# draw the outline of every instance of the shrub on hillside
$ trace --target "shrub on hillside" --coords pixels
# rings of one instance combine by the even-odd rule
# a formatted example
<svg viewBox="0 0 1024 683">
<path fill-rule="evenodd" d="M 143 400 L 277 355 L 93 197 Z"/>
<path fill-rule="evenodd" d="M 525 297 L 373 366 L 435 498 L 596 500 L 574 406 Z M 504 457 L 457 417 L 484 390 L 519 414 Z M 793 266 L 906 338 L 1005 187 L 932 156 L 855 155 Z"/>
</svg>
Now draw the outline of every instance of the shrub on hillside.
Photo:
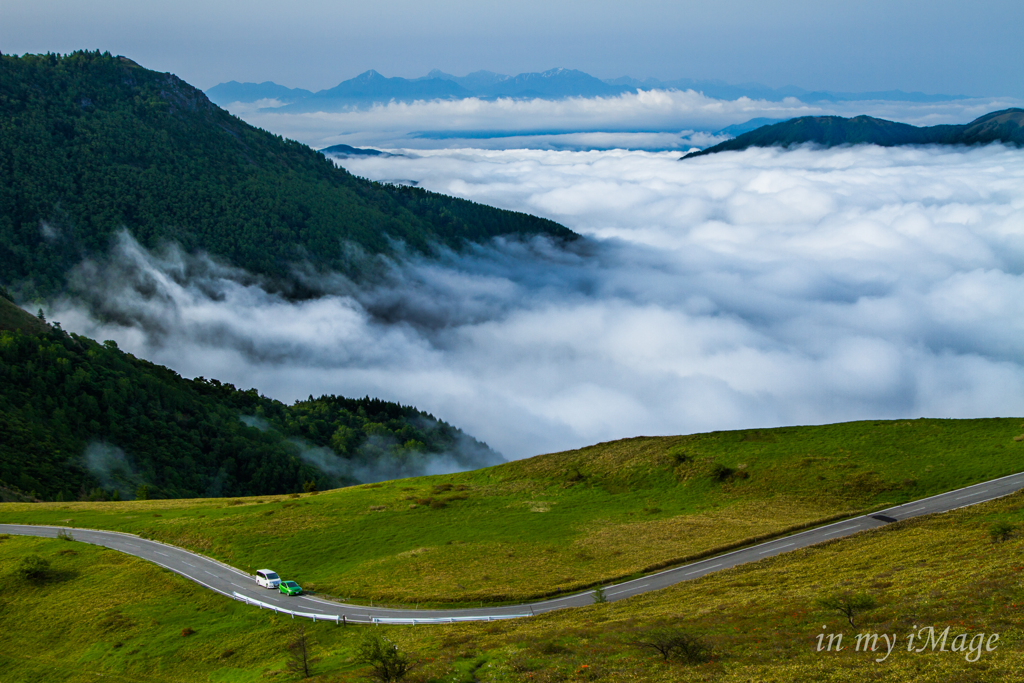
<svg viewBox="0 0 1024 683">
<path fill-rule="evenodd" d="M 702 638 L 677 627 L 665 627 L 650 630 L 635 639 L 634 644 L 640 648 L 654 650 L 662 656 L 664 661 L 676 660 L 689 664 L 697 664 L 709 661 L 713 658 L 714 654 L 710 645 Z"/>
<path fill-rule="evenodd" d="M 990 536 L 993 542 L 1002 542 L 1006 541 L 1013 536 L 1016 530 L 1016 526 L 1004 520 L 1000 520 L 992 524 L 989 529 Z"/>
<path fill-rule="evenodd" d="M 45 582 L 53 576 L 53 572 L 49 561 L 37 554 L 31 554 L 22 559 L 16 570 L 16 575 L 20 578 L 31 583 L 39 584 Z"/>
</svg>

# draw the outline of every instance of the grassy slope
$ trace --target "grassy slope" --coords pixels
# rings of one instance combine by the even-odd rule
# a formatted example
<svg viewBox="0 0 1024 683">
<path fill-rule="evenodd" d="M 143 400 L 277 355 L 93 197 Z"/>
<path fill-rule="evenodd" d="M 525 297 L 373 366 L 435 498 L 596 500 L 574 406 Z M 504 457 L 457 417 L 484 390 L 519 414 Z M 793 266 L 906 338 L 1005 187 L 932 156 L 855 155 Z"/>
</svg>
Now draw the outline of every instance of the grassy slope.
<svg viewBox="0 0 1024 683">
<path fill-rule="evenodd" d="M 28 313 L 5 298 L 0 297 L 0 331 L 7 330 L 19 330 L 27 334 L 40 334 L 49 330 L 48 325 L 36 317 Z"/>
<path fill-rule="evenodd" d="M 371 628 L 392 638 L 421 663 L 411 681 L 560 681 L 565 680 L 770 682 L 876 680 L 937 683 L 1012 680 L 1024 678 L 1024 650 L 1022 534 L 997 545 L 988 540 L 988 526 L 998 520 L 1024 525 L 1024 493 L 999 500 L 946 514 L 901 523 L 719 573 L 622 602 L 561 611 L 522 621 L 427 627 L 365 627 L 304 624 L 320 662 L 313 667 L 319 681 L 363 681 L 366 672 L 351 660 L 360 637 Z M 6 635 L 0 659 L 5 681 L 94 681 L 100 679 L 144 681 L 223 681 L 296 680 L 282 670 L 286 643 L 300 624 L 226 600 L 166 571 L 112 551 L 65 541 L 10 537 L 0 539 L 0 573 L 9 587 L 0 597 L 0 627 Z M 638 633 L 665 624 L 678 625 L 711 641 L 719 655 L 713 663 L 692 667 L 668 663 L 629 644 Z M 915 626 L 951 627 L 951 634 L 1000 633 L 998 649 L 969 664 L 960 653 L 913 653 L 906 651 L 906 635 Z M 873 661 L 880 654 L 815 652 L 814 644 L 823 627 L 850 640 L 856 631 L 897 633 L 900 646 L 881 665 Z M 871 592 L 881 604 L 854 631 L 840 617 L 816 607 L 815 598 L 842 589 Z M 11 581 L 18 561 L 31 551 L 51 560 L 64 579 L 39 587 Z"/>
<path fill-rule="evenodd" d="M 902 502 L 1018 471 L 1024 444 L 1013 439 L 1024 429 L 1020 418 L 1005 419 L 868 422 L 756 431 L 722 432 L 692 436 L 630 439 L 459 474 L 368 485 L 310 496 L 117 503 L 3 504 L 0 521 L 40 523 L 131 531 L 193 549 L 250 571 L 266 565 L 322 593 L 352 599 L 415 603 L 517 600 L 581 588 L 680 561 L 685 558 L 843 514 Z M 725 464 L 749 475 L 718 483 L 710 474 L 715 464 Z"/>
</svg>

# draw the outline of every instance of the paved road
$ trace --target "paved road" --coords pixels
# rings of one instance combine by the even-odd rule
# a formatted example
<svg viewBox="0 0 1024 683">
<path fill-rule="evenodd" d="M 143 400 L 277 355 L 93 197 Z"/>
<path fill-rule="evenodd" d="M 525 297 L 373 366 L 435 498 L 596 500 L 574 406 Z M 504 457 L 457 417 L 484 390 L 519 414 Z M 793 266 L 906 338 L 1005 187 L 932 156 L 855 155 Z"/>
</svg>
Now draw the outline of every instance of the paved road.
<svg viewBox="0 0 1024 683">
<path fill-rule="evenodd" d="M 205 587 L 229 597 L 262 603 L 264 607 L 294 611 L 334 621 L 343 617 L 350 622 L 385 622 L 408 623 L 412 620 L 427 622 L 435 620 L 485 620 L 528 616 L 566 607 L 587 605 L 593 602 L 592 591 L 521 605 L 464 609 L 392 609 L 361 606 L 326 601 L 310 596 L 289 597 L 257 586 L 252 576 L 224 564 L 179 548 L 124 533 L 70 528 L 75 540 L 102 546 L 137 556 L 173 571 Z M 636 579 L 603 587 L 607 600 L 614 601 L 666 587 L 682 581 L 698 578 L 712 572 L 769 557 L 905 519 L 952 510 L 1005 496 L 1024 487 L 1024 473 L 1019 473 L 858 517 L 801 532 Z M 55 537 L 61 527 L 29 525 L 0 524 L 0 533 Z"/>
</svg>

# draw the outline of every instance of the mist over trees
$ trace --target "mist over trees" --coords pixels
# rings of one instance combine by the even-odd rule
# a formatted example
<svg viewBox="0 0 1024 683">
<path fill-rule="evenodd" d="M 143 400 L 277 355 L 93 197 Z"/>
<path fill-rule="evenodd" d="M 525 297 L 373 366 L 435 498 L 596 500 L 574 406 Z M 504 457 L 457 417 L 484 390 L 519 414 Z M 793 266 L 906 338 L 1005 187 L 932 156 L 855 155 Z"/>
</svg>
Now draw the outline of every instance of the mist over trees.
<svg viewBox="0 0 1024 683">
<path fill-rule="evenodd" d="M 184 379 L 170 369 L 124 354 L 113 341 L 101 343 L 54 328 L 39 336 L 0 330 L 0 487 L 43 499 L 126 499 L 142 495 L 147 498 L 260 495 L 325 489 L 371 480 L 485 466 L 503 461 L 497 453 L 459 430 L 417 409 L 371 398 L 356 399 L 328 396 L 287 405 L 260 395 L 256 389 L 241 390 L 213 379 Z"/>
<path fill-rule="evenodd" d="M 18 299 L 48 296 L 64 289 L 66 273 L 85 256 L 106 253 L 114 235 L 124 229 L 149 249 L 173 241 L 189 252 L 202 251 L 269 280 L 297 297 L 310 291 L 292 275 L 295 264 L 341 272 L 357 280 L 366 276 L 367 262 L 352 255 L 392 253 L 400 242 L 407 249 L 428 254 L 439 243 L 458 250 L 468 241 L 485 241 L 495 236 L 544 234 L 572 240 L 576 234 L 549 220 L 497 209 L 409 187 L 375 183 L 351 175 L 309 147 L 253 127 L 212 104 L 202 92 L 170 74 L 146 70 L 128 59 L 97 52 L 77 52 L 67 55 L 0 56 L 0 271 Z"/>
</svg>

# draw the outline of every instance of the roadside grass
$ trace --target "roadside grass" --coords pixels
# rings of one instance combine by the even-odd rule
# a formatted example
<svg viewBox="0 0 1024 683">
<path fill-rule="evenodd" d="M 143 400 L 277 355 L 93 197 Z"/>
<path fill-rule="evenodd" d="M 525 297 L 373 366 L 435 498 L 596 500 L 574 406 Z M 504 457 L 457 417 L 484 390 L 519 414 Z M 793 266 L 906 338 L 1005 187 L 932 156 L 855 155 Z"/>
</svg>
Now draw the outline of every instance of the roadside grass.
<svg viewBox="0 0 1024 683">
<path fill-rule="evenodd" d="M 929 495 L 1019 471 L 1024 450 L 1022 419 L 878 421 L 621 440 L 568 452 L 544 455 L 472 472 L 371 484 L 314 494 L 234 499 L 158 500 L 117 503 L 8 503 L 0 505 L 0 521 L 127 531 L 195 550 L 248 571 L 267 566 L 321 594 L 358 602 L 419 605 L 517 601 L 591 587 L 804 526 Z"/>
<path fill-rule="evenodd" d="M 0 659 L 4 681 L 217 681 L 298 680 L 285 670 L 287 642 L 302 624 L 312 644 L 314 681 L 361 681 L 369 671 L 353 659 L 365 630 L 378 629 L 418 662 L 410 682 L 689 681 L 839 682 L 872 680 L 944 683 L 1024 679 L 1024 532 L 994 543 L 988 531 L 996 523 L 1024 524 L 1024 493 L 1002 499 L 940 515 L 902 522 L 721 572 L 627 600 L 565 610 L 522 620 L 415 627 L 338 626 L 295 621 L 231 601 L 141 560 L 85 544 L 16 536 L 0 537 L 0 576 L 7 587 L 0 598 L 0 625 L 6 636 Z M 634 645 L 640 635 L 665 626 L 679 627 L 708 641 L 716 654 L 709 663 L 694 665 L 662 660 L 658 654 Z M 963 652 L 907 651 L 907 635 L 925 626 L 950 629 L 948 644 L 957 634 L 1000 634 L 994 650 L 969 663 Z M 853 630 L 841 615 L 819 608 L 817 598 L 840 591 L 865 592 L 877 599 L 878 607 L 863 614 Z M 37 586 L 12 583 L 18 561 L 35 552 L 59 570 L 60 579 Z M 883 662 L 884 646 L 872 653 L 854 650 L 856 633 L 896 634 L 899 644 Z M 815 651 L 820 633 L 843 633 L 845 648 L 842 652 Z"/>
</svg>

